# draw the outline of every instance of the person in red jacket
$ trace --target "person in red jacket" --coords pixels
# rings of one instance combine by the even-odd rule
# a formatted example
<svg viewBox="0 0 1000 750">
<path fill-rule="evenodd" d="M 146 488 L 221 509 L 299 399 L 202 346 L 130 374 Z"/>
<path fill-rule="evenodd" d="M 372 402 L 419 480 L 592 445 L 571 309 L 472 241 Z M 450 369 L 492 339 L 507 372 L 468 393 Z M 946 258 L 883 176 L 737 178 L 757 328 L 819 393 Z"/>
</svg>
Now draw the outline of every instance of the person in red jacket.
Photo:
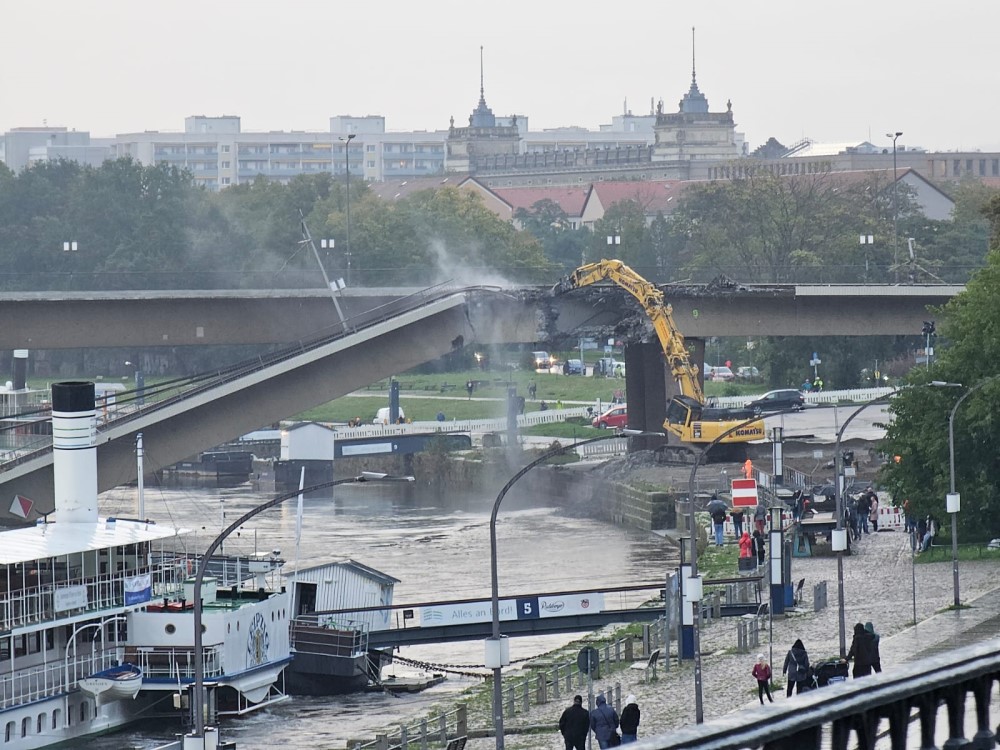
<svg viewBox="0 0 1000 750">
<path fill-rule="evenodd" d="M 769 702 L 773 703 L 773 699 L 771 695 L 769 685 L 772 673 L 769 665 L 766 661 L 763 653 L 758 654 L 758 660 L 755 664 L 752 670 L 753 677 L 757 680 L 758 686 L 758 694 L 760 702 L 763 706 L 763 698 L 766 693 Z"/>
<path fill-rule="evenodd" d="M 753 556 L 752 546 L 753 548 L 753 540 L 748 532 L 744 531 L 739 540 L 740 556 L 742 558 L 749 558 Z"/>
</svg>

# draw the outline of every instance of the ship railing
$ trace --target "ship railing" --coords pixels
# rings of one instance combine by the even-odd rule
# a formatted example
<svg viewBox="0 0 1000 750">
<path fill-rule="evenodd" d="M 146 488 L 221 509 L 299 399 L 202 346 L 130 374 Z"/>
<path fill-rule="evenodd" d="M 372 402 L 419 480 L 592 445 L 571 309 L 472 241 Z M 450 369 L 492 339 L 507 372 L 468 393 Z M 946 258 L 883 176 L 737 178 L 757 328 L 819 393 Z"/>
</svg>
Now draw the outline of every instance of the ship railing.
<svg viewBox="0 0 1000 750">
<path fill-rule="evenodd" d="M 194 649 L 159 647 L 130 647 L 125 650 L 125 661 L 139 666 L 143 673 L 144 678 L 164 680 L 182 681 L 193 680 L 195 676 L 195 654 Z M 223 645 L 216 645 L 203 648 L 204 670 L 205 679 L 223 676 Z"/>
<path fill-rule="evenodd" d="M 118 650 L 112 647 L 66 660 L 35 665 L 0 676 L 0 710 L 32 702 L 68 691 L 76 686 L 77 680 L 88 677 L 95 673 L 113 666 L 117 662 Z"/>
<path fill-rule="evenodd" d="M 57 617 L 124 606 L 124 585 L 125 579 L 151 572 L 148 568 L 138 568 L 90 577 L 80 577 L 0 592 L 0 620 L 5 631 L 29 623 L 45 621 Z M 84 601 L 82 605 L 77 604 L 77 600 Z"/>
<path fill-rule="evenodd" d="M 346 654 L 357 655 L 368 652 L 368 622 L 325 614 L 306 614 L 295 617 L 291 630 L 291 646 L 299 653 Z M 300 629 L 296 626 L 324 629 L 320 642 L 311 636 L 309 631 Z"/>
</svg>

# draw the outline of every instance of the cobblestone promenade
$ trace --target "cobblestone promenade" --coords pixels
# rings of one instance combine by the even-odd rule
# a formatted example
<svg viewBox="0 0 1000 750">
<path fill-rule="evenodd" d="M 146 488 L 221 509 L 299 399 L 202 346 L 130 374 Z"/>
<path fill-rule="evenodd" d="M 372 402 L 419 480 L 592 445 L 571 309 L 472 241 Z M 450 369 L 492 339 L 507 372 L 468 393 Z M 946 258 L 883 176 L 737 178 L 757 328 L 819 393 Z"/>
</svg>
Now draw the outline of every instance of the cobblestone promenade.
<svg viewBox="0 0 1000 750">
<path fill-rule="evenodd" d="M 885 532 L 864 537 L 855 548 L 857 554 L 845 558 L 845 603 L 848 645 L 855 622 L 872 621 L 881 636 L 881 657 L 884 671 L 923 654 L 996 636 L 1000 629 L 1000 593 L 996 562 L 960 562 L 962 601 L 974 607 L 960 612 L 942 611 L 953 602 L 951 560 L 916 566 L 918 627 L 907 627 L 912 618 L 911 556 L 907 535 L 897 532 Z M 805 609 L 774 619 L 773 664 L 778 679 L 787 650 L 796 638 L 802 638 L 812 661 L 835 657 L 839 650 L 836 561 L 832 556 L 793 560 L 793 579 L 805 578 Z M 745 711 L 750 722 L 757 707 L 756 683 L 750 674 L 756 655 L 735 655 L 736 627 L 730 619 L 708 624 L 702 631 L 704 712 L 706 721 L 725 712 Z M 621 682 L 621 695 L 636 694 L 641 710 L 640 739 L 694 722 L 694 685 L 692 665 L 672 663 L 669 672 L 659 669 L 659 681 L 643 685 L 638 669 L 615 673 L 610 681 Z M 564 746 L 555 724 L 568 701 L 533 707 L 529 713 L 507 720 L 506 748 L 510 750 L 562 750 Z M 819 613 L 812 613 L 811 586 L 823 580 L 827 581 L 829 607 Z M 493 737 L 470 740 L 468 750 L 489 750 L 496 745 Z M 551 732 L 519 734 L 517 728 L 551 726 Z M 758 652 L 769 653 L 767 631 L 763 631 Z M 786 698 L 783 691 L 775 694 L 775 701 L 796 700 Z"/>
</svg>

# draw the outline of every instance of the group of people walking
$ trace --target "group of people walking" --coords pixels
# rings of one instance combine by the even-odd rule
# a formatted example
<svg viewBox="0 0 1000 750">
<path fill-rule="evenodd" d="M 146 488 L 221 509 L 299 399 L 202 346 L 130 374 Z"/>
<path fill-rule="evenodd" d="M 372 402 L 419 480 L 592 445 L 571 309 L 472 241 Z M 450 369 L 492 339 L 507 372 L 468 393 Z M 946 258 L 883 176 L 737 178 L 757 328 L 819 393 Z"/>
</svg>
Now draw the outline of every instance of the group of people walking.
<svg viewBox="0 0 1000 750">
<path fill-rule="evenodd" d="M 604 694 L 600 693 L 596 699 L 594 709 L 588 712 L 583 706 L 582 696 L 578 695 L 574 696 L 572 705 L 565 710 L 560 718 L 559 729 L 564 739 L 566 750 L 585 750 L 588 733 L 592 730 L 601 749 L 637 742 L 641 714 L 635 695 L 628 695 L 620 716 L 608 702 Z"/>
<path fill-rule="evenodd" d="M 595 707 L 589 711 L 583 707 L 583 698 L 579 695 L 574 696 L 572 704 L 562 712 L 559 722 L 559 730 L 565 742 L 565 750 L 585 750 L 588 734 L 592 731 L 600 749 L 637 742 L 641 714 L 635 695 L 629 694 L 620 715 L 601 692 L 595 700 Z M 807 651 L 801 639 L 796 639 L 785 656 L 781 674 L 786 676 L 786 698 L 826 684 L 826 679 L 821 679 L 823 668 L 832 665 L 841 678 L 847 677 L 847 663 L 853 662 L 853 677 L 858 678 L 882 671 L 879 647 L 880 637 L 871 622 L 863 623 L 855 624 L 851 647 L 845 659 L 822 665 L 812 665 Z M 759 701 L 763 705 L 765 697 L 773 704 L 771 690 L 772 668 L 761 652 L 750 673 L 757 683 Z"/>
<path fill-rule="evenodd" d="M 841 679 L 846 678 L 848 663 L 853 661 L 852 677 L 857 678 L 882 672 L 879 648 L 880 635 L 875 632 L 872 622 L 856 623 L 850 649 L 845 659 L 819 665 L 811 664 L 807 651 L 801 639 L 796 640 L 785 656 L 782 673 L 787 676 L 786 697 L 825 685 L 830 678 L 838 673 Z M 769 702 L 773 702 L 770 687 L 773 672 L 763 653 L 759 655 L 750 673 L 758 683 L 758 698 L 762 705 L 766 696 Z"/>
</svg>

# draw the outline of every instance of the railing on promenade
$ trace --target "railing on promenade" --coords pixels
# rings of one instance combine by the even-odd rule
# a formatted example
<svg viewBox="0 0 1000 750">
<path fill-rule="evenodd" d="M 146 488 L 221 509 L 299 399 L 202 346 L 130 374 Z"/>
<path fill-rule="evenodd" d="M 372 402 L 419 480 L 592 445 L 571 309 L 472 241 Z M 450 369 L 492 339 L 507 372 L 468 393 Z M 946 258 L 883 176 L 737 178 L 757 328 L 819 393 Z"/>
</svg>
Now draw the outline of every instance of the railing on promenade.
<svg viewBox="0 0 1000 750">
<path fill-rule="evenodd" d="M 975 645 L 921 658 L 918 662 L 873 676 L 820 688 L 798 696 L 794 701 L 781 702 L 755 710 L 751 718 L 742 710 L 698 726 L 690 726 L 641 741 L 638 747 L 649 750 L 802 750 L 874 748 L 876 737 L 885 732 L 893 750 L 915 747 L 934 750 L 940 706 L 946 706 L 949 739 L 945 747 L 994 748 L 996 740 L 990 718 L 991 692 L 1000 677 L 1000 638 Z M 966 704 L 970 692 L 974 700 L 975 725 L 972 738 L 965 738 Z M 919 746 L 913 739 L 919 734 Z"/>
</svg>

